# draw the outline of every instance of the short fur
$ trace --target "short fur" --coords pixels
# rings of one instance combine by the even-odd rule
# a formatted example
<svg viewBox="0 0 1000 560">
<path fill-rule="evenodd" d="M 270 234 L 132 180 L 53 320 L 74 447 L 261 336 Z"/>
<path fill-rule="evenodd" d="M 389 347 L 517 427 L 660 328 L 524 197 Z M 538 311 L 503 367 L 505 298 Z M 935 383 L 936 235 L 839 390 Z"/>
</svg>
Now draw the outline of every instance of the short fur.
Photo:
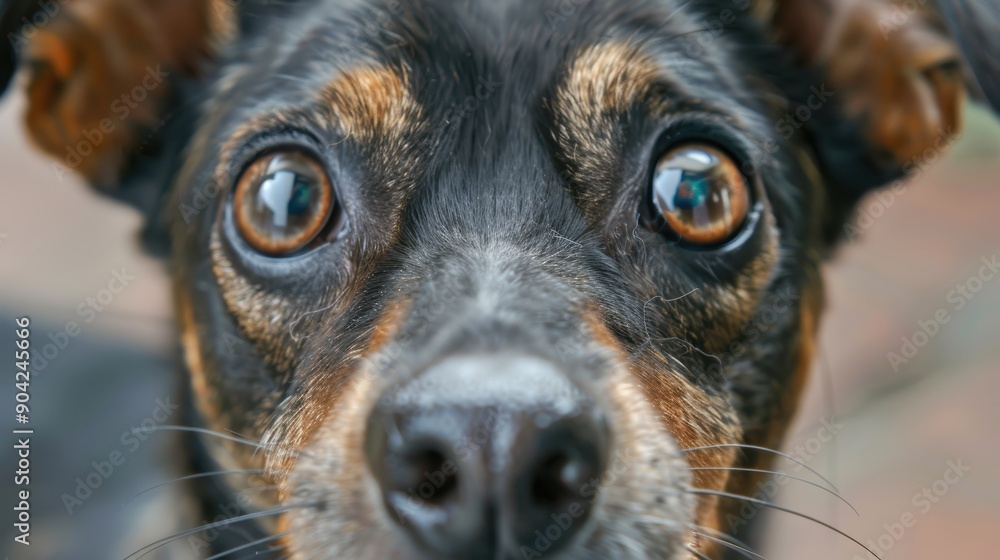
<svg viewBox="0 0 1000 560">
<path fill-rule="evenodd" d="M 276 491 L 257 493 L 246 513 L 286 509 L 226 528 L 205 556 L 282 532 L 281 549 L 296 560 L 426 557 L 403 536 L 380 500 L 364 457 L 365 422 L 382 393 L 408 383 L 422 365 L 462 352 L 513 350 L 563 364 L 609 414 L 614 450 L 631 464 L 625 475 L 605 479 L 588 530 L 557 558 L 678 559 L 722 557 L 723 549 L 704 536 L 731 530 L 727 518 L 742 502 L 689 490 L 752 494 L 762 475 L 726 469 L 768 469 L 775 455 L 730 444 L 778 448 L 805 382 L 824 296 L 819 270 L 860 196 L 904 174 L 908 162 L 959 130 L 964 91 L 961 58 L 946 29 L 982 23 L 947 11 L 970 3 L 947 3 L 944 20 L 928 7 L 888 34 L 872 21 L 892 11 L 896 0 L 681 0 L 452 2 L 444 0 L 321 0 L 176 3 L 189 27 L 168 27 L 151 40 L 153 54 L 118 67 L 94 49 L 88 72 L 65 60 L 66 53 L 135 32 L 122 14 L 165 6 L 154 1 L 76 0 L 21 54 L 30 69 L 28 128 L 42 149 L 57 156 L 103 115 L 86 99 L 111 99 L 156 61 L 165 63 L 174 76 L 137 121 L 77 170 L 108 192 L 134 202 L 150 214 L 148 240 L 168 239 L 180 334 L 191 388 L 192 424 L 262 442 L 257 447 L 219 438 L 193 438 L 193 470 L 264 468 Z M 291 259 L 263 257 L 239 239 L 226 206 L 239 173 L 257 153 L 282 145 L 304 145 L 326 165 L 346 214 L 346 230 L 337 240 Z M 742 163 L 758 201 L 743 241 L 727 251 L 689 251 L 640 224 L 652 160 L 669 143 L 692 138 L 724 144 Z M 214 480 L 190 485 L 209 520 L 242 490 Z M 16 31 L 29 3 L 17 1 L 4 15 L 4 31 Z M 802 105 L 812 107 L 809 118 L 779 125 Z M 116 80 L 94 80 L 95 68 L 109 68 Z M 234 335 L 248 342 L 236 352 L 223 342 Z M 496 550 L 494 558 L 521 558 L 522 550 Z M 858 36 L 871 54 L 857 63 Z"/>
</svg>

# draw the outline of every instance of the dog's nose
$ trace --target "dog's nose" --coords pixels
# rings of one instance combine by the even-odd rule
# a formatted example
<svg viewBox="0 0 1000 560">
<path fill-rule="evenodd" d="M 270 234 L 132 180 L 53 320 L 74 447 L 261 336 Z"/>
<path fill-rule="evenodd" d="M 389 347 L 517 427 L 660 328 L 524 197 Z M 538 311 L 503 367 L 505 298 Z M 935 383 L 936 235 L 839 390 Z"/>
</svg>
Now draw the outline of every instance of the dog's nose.
<svg viewBox="0 0 1000 560">
<path fill-rule="evenodd" d="M 453 356 L 429 368 L 409 382 L 386 393 L 370 416 L 366 443 L 368 458 L 389 514 L 433 558 L 490 558 L 520 556 L 523 545 L 548 553 L 567 548 L 588 519 L 594 497 L 593 490 L 607 463 L 610 433 L 604 414 L 589 396 L 554 364 L 530 356 Z"/>
</svg>

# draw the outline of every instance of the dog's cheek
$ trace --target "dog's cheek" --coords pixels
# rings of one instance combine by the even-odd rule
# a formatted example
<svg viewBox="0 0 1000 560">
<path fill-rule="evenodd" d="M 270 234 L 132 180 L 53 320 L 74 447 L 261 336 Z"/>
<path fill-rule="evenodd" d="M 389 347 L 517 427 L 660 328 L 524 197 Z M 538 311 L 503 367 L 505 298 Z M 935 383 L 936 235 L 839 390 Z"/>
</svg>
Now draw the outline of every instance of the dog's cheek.
<svg viewBox="0 0 1000 560">
<path fill-rule="evenodd" d="M 614 423 L 619 438 L 618 449 L 635 450 L 641 465 L 647 458 L 654 471 L 653 476 L 666 479 L 653 485 L 648 483 L 641 485 L 647 495 L 650 488 L 669 489 L 685 494 L 690 503 L 690 511 L 676 503 L 672 504 L 657 500 L 653 506 L 655 514 L 674 514 L 682 521 L 708 528 L 717 528 L 718 497 L 704 495 L 695 497 L 686 491 L 692 487 L 720 492 L 725 489 L 729 476 L 726 470 L 689 470 L 698 467 L 723 468 L 732 467 L 736 456 L 734 448 L 717 446 L 740 442 L 742 434 L 735 410 L 724 397 L 711 395 L 678 372 L 670 359 L 655 349 L 649 349 L 630 360 L 610 331 L 597 320 L 592 319 L 586 322 L 597 343 L 619 358 L 620 368 L 609 375 L 603 390 L 609 397 L 612 415 L 618 417 Z M 698 543 L 700 550 L 710 550 L 709 543 Z M 634 479 L 643 481 L 643 473 L 632 473 Z M 647 497 L 636 497 L 637 502 L 648 501 Z"/>
<path fill-rule="evenodd" d="M 734 448 L 724 446 L 742 441 L 742 429 L 736 413 L 729 401 L 722 394 L 714 395 L 700 388 L 689 379 L 667 367 L 668 360 L 654 352 L 649 352 L 641 357 L 632 370 L 638 379 L 647 398 L 653 405 L 665 427 L 677 442 L 689 468 L 716 469 L 692 471 L 691 487 L 713 491 L 725 491 L 730 473 L 725 469 L 733 466 L 737 454 Z M 715 529 L 719 528 L 717 516 L 721 503 L 719 497 L 702 495 L 698 499 L 694 524 Z"/>
<path fill-rule="evenodd" d="M 768 395 L 771 406 L 766 416 L 751 417 L 747 421 L 754 427 L 746 429 L 742 443 L 769 449 L 781 449 L 787 431 L 797 410 L 816 356 L 818 324 L 823 310 L 823 286 L 816 270 L 811 272 L 812 277 L 803 290 L 798 309 L 794 311 L 798 318 L 792 333 L 787 335 L 790 340 L 788 350 L 792 370 L 784 382 L 770 385 L 773 394 Z M 726 492 L 746 496 L 760 496 L 769 475 L 761 473 L 745 472 L 734 472 L 730 478 Z M 734 466 L 741 468 L 768 470 L 774 469 L 777 457 L 774 453 L 747 449 L 739 453 L 739 459 Z M 719 517 L 723 522 L 725 531 L 734 534 L 753 520 L 738 512 L 744 504 L 738 501 L 730 500 L 720 508 Z M 783 333 L 774 336 L 787 336 Z"/>
<path fill-rule="evenodd" d="M 364 449 L 367 420 L 377 396 L 384 389 L 371 372 L 358 372 L 346 384 L 337 402 L 325 416 L 325 420 L 311 437 L 308 445 L 302 449 L 288 475 L 281 484 L 284 506 L 290 508 L 281 523 L 284 532 L 289 532 L 286 542 L 293 558 L 328 559 L 347 557 L 370 558 L 402 557 L 400 551 L 394 547 L 392 513 L 383 507 L 378 490 L 369 471 Z"/>
<path fill-rule="evenodd" d="M 386 384 L 379 372 L 380 357 L 395 337 L 408 309 L 408 302 L 399 300 L 387 303 L 375 324 L 364 332 L 357 350 L 346 354 L 363 356 L 355 360 L 321 360 L 304 364 L 296 374 L 300 381 L 300 387 L 275 414 L 263 440 L 268 449 L 267 468 L 277 477 L 282 506 L 290 508 L 279 521 L 280 533 L 288 533 L 282 543 L 294 559 L 332 559 L 345 557 L 402 558 L 402 551 L 392 548 L 395 541 L 387 537 L 393 526 L 369 471 L 364 449 L 367 419 Z"/>
</svg>

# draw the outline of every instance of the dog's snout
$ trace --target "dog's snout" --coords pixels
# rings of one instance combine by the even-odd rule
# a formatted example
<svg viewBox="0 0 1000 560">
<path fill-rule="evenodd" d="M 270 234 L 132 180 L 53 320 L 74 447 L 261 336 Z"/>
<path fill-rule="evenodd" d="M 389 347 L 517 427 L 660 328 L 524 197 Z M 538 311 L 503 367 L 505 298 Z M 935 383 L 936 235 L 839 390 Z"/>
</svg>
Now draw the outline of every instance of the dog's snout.
<svg viewBox="0 0 1000 560">
<path fill-rule="evenodd" d="M 368 458 L 389 516 L 433 557 L 489 558 L 515 556 L 522 545 L 531 546 L 542 534 L 551 551 L 567 548 L 589 517 L 593 493 L 586 490 L 601 475 L 607 462 L 610 435 L 606 417 L 591 397 L 554 364 L 531 356 L 456 356 L 440 362 L 383 396 L 369 419 L 367 439 Z"/>
</svg>

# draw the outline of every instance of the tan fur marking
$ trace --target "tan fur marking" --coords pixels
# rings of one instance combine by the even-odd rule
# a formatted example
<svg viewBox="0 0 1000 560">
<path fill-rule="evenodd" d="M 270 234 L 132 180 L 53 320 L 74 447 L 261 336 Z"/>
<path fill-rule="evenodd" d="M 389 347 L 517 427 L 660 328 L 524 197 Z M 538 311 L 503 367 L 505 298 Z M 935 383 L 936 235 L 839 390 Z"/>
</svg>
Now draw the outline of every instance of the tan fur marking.
<svg viewBox="0 0 1000 560">
<path fill-rule="evenodd" d="M 317 304 L 296 301 L 266 290 L 239 274 L 222 248 L 218 230 L 212 233 L 210 247 L 213 258 L 213 273 L 220 286 L 222 296 L 242 332 L 265 350 L 265 356 L 270 364 L 285 369 L 294 362 L 298 348 L 289 342 L 291 325 L 296 325 L 306 312 L 329 305 L 321 302 Z"/>
<path fill-rule="evenodd" d="M 731 406 L 721 399 L 710 397 L 682 376 L 671 370 L 665 357 L 654 351 L 648 351 L 632 363 L 632 374 L 639 381 L 644 394 L 681 450 L 732 443 L 741 441 L 742 434 Z M 716 448 L 687 453 L 685 457 L 690 467 L 726 467 L 734 465 L 736 450 L 729 448 Z M 596 341 L 612 350 L 616 355 L 625 356 L 624 350 L 597 315 L 592 313 L 584 319 Z M 719 491 L 725 490 L 730 472 L 722 470 L 693 471 L 692 487 Z M 712 496 L 700 496 L 696 508 L 695 524 L 718 529 L 715 513 L 720 499 Z M 700 550 L 711 550 L 710 543 L 704 543 Z"/>
<path fill-rule="evenodd" d="M 633 367 L 647 396 L 668 427 L 681 449 L 689 449 L 727 444 L 741 441 L 742 435 L 741 428 L 729 403 L 720 398 L 708 396 L 680 374 L 668 371 L 658 363 L 665 362 L 665 358 L 649 356 L 643 359 Z M 686 458 L 690 467 L 728 467 L 733 465 L 737 454 L 733 448 L 715 448 L 686 453 Z M 699 496 L 694 524 L 718 529 L 717 511 L 721 500 L 713 496 Z M 722 470 L 695 471 L 692 481 L 692 487 L 716 491 L 724 490 L 729 478 L 729 472 Z"/>
<path fill-rule="evenodd" d="M 400 200 L 412 183 L 418 161 L 412 154 L 414 137 L 420 126 L 420 108 L 408 90 L 405 73 L 377 65 L 369 65 L 341 71 L 317 97 L 318 122 L 329 122 L 345 134 L 343 141 L 350 141 L 366 152 L 373 167 L 392 171 L 380 186 Z M 346 283 L 321 301 L 290 301 L 291 297 L 266 291 L 237 272 L 224 249 L 220 231 L 216 228 L 212 235 L 213 270 L 226 303 L 242 330 L 261 347 L 268 360 L 286 374 L 296 368 L 300 347 L 287 330 L 294 324 L 305 333 L 310 322 L 341 313 L 354 297 L 379 255 L 391 245 L 392 235 L 365 240 L 365 248 L 349 248 L 365 252 L 347 259 L 342 274 Z M 302 392 L 281 406 L 276 417 L 266 419 L 264 443 L 274 447 L 276 452 L 269 457 L 269 467 L 282 477 L 295 465 L 295 453 L 307 445 L 331 409 L 354 382 L 352 378 L 357 370 L 357 361 L 375 350 L 391 338 L 395 323 L 405 317 L 405 306 L 390 304 L 376 327 L 366 348 L 359 348 L 341 359 L 333 370 L 317 372 Z M 227 175 L 230 156 L 250 135 L 267 128 L 287 124 L 290 117 L 280 110 L 254 118 L 243 125 L 223 144 L 214 179 L 218 185 L 231 185 L 236 178 Z M 397 223 L 379 223 L 381 231 L 397 231 Z M 323 314 L 304 314 L 315 310 L 322 310 Z M 353 218 L 364 220 L 367 216 L 359 215 Z"/>
<path fill-rule="evenodd" d="M 365 353 L 370 354 L 379 351 L 388 343 L 389 343 L 399 330 L 409 311 L 409 302 L 405 302 L 400 300 L 395 300 L 387 306 L 376 324 L 368 347 Z"/>
<path fill-rule="evenodd" d="M 589 223 L 595 224 L 607 216 L 608 193 L 620 185 L 619 168 L 613 164 L 620 157 L 619 116 L 636 104 L 645 103 L 653 113 L 664 111 L 662 96 L 647 95 L 660 78 L 662 69 L 637 46 L 626 43 L 609 41 L 585 48 L 576 55 L 556 89 L 552 98 L 546 101 L 553 118 L 552 134 L 559 151 L 559 156 L 568 171 L 571 186 L 586 184 L 586 188 L 579 188 L 575 195 Z"/>
<path fill-rule="evenodd" d="M 364 66 L 339 74 L 320 96 L 333 112 L 337 123 L 350 136 L 363 142 L 371 142 L 377 137 L 384 143 L 387 138 L 398 142 L 417 126 L 420 116 L 420 108 L 407 87 L 407 75 L 382 66 Z"/>
<path fill-rule="evenodd" d="M 584 49 L 576 58 L 567 73 L 567 78 L 560 88 L 560 99 L 568 100 L 587 112 L 604 111 L 625 111 L 633 104 L 641 100 L 660 75 L 660 70 L 653 60 L 634 46 L 618 42 L 607 42 Z"/>
<path fill-rule="evenodd" d="M 368 367 L 359 367 L 346 360 L 340 370 L 327 376 L 317 376 L 316 382 L 308 384 L 303 394 L 296 398 L 295 405 L 272 421 L 264 442 L 277 444 L 279 442 L 284 449 L 294 451 L 305 449 L 314 435 L 327 420 L 329 414 L 337 405 L 345 391 L 358 391 L 360 386 L 369 386 L 371 379 L 358 380 L 357 377 L 365 377 L 377 374 Z M 357 357 L 372 356 L 394 337 L 407 314 L 409 307 L 408 302 L 396 301 L 389 303 L 372 329 L 368 345 L 357 352 Z M 280 453 L 268 458 L 269 469 L 279 473 L 289 473 L 294 463 L 294 456 Z M 286 492 L 285 482 L 282 482 L 282 492 Z"/>
<path fill-rule="evenodd" d="M 211 31 L 211 37 L 216 48 L 235 39 L 238 34 L 238 17 L 237 8 L 242 0 L 210 0 L 208 11 L 208 24 Z"/>
<path fill-rule="evenodd" d="M 191 378 L 192 388 L 198 410 L 212 422 L 213 428 L 217 428 L 221 412 L 217 402 L 213 397 L 214 393 L 211 389 L 205 376 L 205 369 L 202 357 L 201 338 L 189 298 L 185 293 L 181 292 L 178 296 L 177 301 L 179 323 L 183 353 L 186 365 Z"/>
<path fill-rule="evenodd" d="M 189 376 L 196 407 L 207 423 L 206 428 L 223 433 L 230 429 L 230 420 L 220 406 L 213 386 L 208 378 L 201 343 L 202 336 L 188 295 L 182 290 L 177 290 L 175 297 L 183 355 Z M 245 445 L 217 438 L 204 438 L 203 443 L 222 468 L 232 470 L 263 467 L 262 461 L 253 448 Z M 256 493 L 251 498 L 254 502 L 265 503 L 270 497 L 270 493 Z"/>
</svg>

